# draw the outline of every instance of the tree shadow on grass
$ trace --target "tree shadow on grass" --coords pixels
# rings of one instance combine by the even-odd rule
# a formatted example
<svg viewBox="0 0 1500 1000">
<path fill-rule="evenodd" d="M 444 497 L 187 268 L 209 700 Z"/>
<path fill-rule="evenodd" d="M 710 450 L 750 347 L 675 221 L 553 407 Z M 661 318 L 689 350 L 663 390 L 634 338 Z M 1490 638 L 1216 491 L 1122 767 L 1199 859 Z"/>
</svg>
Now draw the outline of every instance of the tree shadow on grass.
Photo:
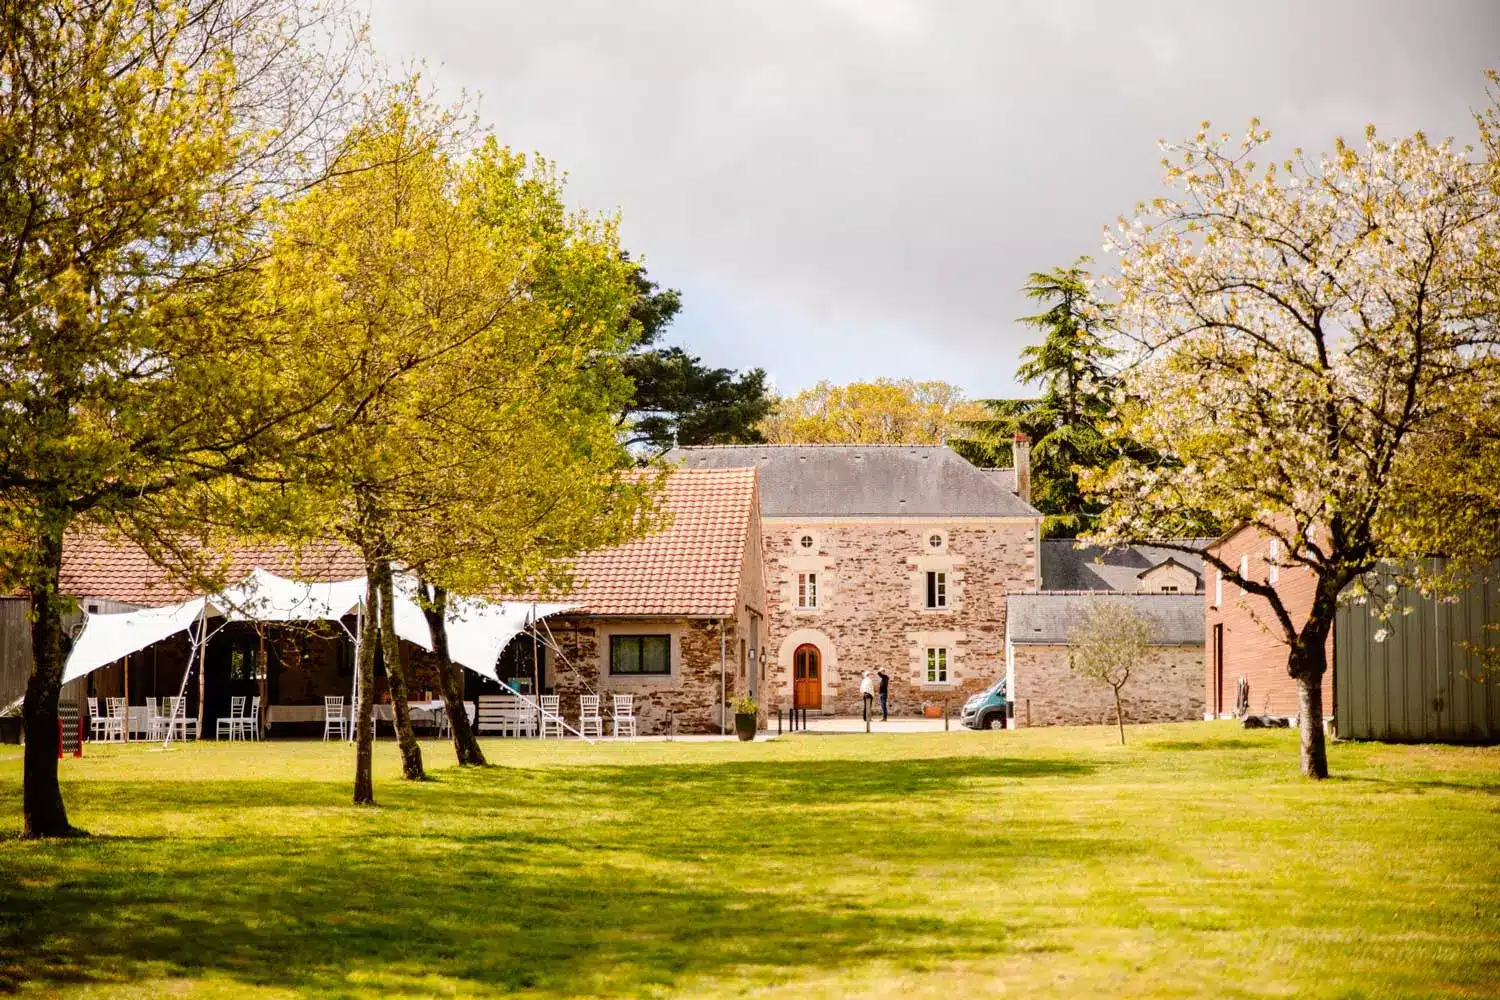
<svg viewBox="0 0 1500 1000">
<path fill-rule="evenodd" d="M 1493 795 L 1500 795 L 1500 780 L 1469 783 L 1444 780 L 1433 780 L 1412 776 L 1392 778 L 1334 773 L 1326 780 L 1330 782 L 1371 785 L 1384 792 L 1415 792 L 1419 794 L 1432 790 L 1455 791 Z"/>
<path fill-rule="evenodd" d="M 205 977 L 322 995 L 516 991 L 632 995 L 687 986 L 704 977 L 726 976 L 766 983 L 878 960 L 914 970 L 1036 946 L 1002 919 L 946 919 L 882 902 L 881 874 L 868 860 L 852 858 L 853 874 L 870 880 L 871 892 L 812 893 L 796 887 L 850 861 L 856 846 L 885 864 L 939 867 L 997 881 L 1020 866 L 1083 861 L 1130 848 L 1061 827 L 1015 824 L 988 832 L 956 829 L 942 815 L 940 795 L 973 781 L 1081 774 L 1081 765 L 976 758 L 894 762 L 803 762 L 560 768 L 454 774 L 439 783 L 385 787 L 382 810 L 342 806 L 346 785 L 282 780 L 108 783 L 103 808 L 127 810 L 147 827 L 189 814 L 215 825 L 187 837 L 101 837 L 75 843 L 0 844 L 0 862 L 27 877 L 0 881 L 0 986 L 123 983 L 161 977 Z"/>
<path fill-rule="evenodd" d="M 1143 748 L 1154 751 L 1177 752 L 1235 750 L 1265 750 L 1266 743 L 1247 739 L 1218 738 L 1220 739 L 1188 740 L 1159 740 L 1145 743 Z"/>
</svg>

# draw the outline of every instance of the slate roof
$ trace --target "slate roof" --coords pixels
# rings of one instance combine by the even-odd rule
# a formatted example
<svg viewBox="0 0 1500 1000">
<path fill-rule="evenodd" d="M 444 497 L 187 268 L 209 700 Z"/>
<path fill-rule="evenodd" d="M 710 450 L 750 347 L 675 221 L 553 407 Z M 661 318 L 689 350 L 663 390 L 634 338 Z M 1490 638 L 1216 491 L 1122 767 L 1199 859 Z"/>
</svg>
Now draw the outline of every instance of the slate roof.
<svg viewBox="0 0 1500 1000">
<path fill-rule="evenodd" d="M 751 466 L 759 470 L 762 511 L 766 517 L 848 517 L 871 516 L 954 517 L 1035 517 L 1040 515 L 1003 484 L 1003 480 L 973 465 L 945 446 L 873 445 L 744 445 L 687 447 L 672 450 L 665 458 L 687 470 Z"/>
<path fill-rule="evenodd" d="M 174 581 L 135 544 L 96 532 L 74 532 L 65 537 L 60 582 L 62 591 L 78 598 L 97 598 L 142 606 L 157 606 L 176 603 L 195 596 L 195 592 Z M 225 578 L 232 582 L 245 578 L 253 568 L 262 568 L 282 576 L 312 582 L 325 582 L 363 576 L 363 562 L 356 551 L 332 542 L 311 543 L 299 553 L 284 545 L 246 546 L 231 553 Z"/>
<path fill-rule="evenodd" d="M 1097 546 L 1077 548 L 1073 539 L 1043 539 L 1041 550 L 1041 591 L 1108 591 L 1128 593 L 1140 590 L 1140 574 L 1169 560 L 1173 560 L 1198 575 L 1198 592 L 1203 592 L 1203 560 L 1201 554 L 1184 552 L 1153 545 L 1135 545 L 1104 549 Z M 1173 542 L 1194 545 L 1200 551 L 1213 540 L 1204 538 L 1172 539 Z"/>
<path fill-rule="evenodd" d="M 1085 612 L 1096 602 L 1126 602 L 1143 614 L 1153 616 L 1162 624 L 1155 645 L 1204 645 L 1204 607 L 1202 595 L 1192 594 L 1100 594 L 1096 595 L 1020 594 L 1007 597 L 1007 639 L 1014 644 L 1067 644 L 1072 630 Z"/>
<path fill-rule="evenodd" d="M 757 513 L 755 467 L 678 469 L 667 479 L 665 503 L 673 518 L 670 527 L 654 535 L 584 555 L 574 562 L 575 590 L 552 599 L 581 603 L 590 614 L 707 617 L 733 616 L 738 610 L 741 580 L 752 519 Z"/>
</svg>

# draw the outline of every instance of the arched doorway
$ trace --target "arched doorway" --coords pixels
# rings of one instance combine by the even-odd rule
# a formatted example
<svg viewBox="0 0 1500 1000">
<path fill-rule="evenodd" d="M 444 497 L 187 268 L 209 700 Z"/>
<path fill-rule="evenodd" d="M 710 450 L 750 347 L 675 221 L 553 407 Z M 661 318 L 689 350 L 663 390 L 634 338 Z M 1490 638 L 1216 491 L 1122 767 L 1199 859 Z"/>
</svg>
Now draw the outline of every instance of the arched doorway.
<svg viewBox="0 0 1500 1000">
<path fill-rule="evenodd" d="M 821 656 L 817 647 L 810 644 L 804 644 L 797 647 L 794 653 L 794 708 L 821 710 L 822 671 L 821 666 Z"/>
</svg>

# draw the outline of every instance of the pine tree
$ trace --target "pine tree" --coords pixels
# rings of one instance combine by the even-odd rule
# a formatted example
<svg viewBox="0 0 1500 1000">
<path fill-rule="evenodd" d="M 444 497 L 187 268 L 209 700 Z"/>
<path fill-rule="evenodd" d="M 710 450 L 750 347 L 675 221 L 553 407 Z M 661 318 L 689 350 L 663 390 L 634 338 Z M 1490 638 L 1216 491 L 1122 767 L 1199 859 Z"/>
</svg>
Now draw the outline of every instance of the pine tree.
<svg viewBox="0 0 1500 1000">
<path fill-rule="evenodd" d="M 973 463 L 990 466 L 1011 462 L 1011 442 L 1016 432 L 1025 432 L 1032 441 L 1032 504 L 1044 514 L 1043 535 L 1050 537 L 1073 537 L 1093 529 L 1104 506 L 1079 488 L 1080 470 L 1105 468 L 1121 450 L 1103 429 L 1109 417 L 1114 381 L 1107 362 L 1116 352 L 1101 340 L 1099 312 L 1090 295 L 1090 276 L 1080 260 L 1069 267 L 1031 274 L 1023 290 L 1028 298 L 1049 305 L 1045 311 L 1019 320 L 1046 333 L 1042 344 L 1025 347 L 1017 374 L 1021 381 L 1041 387 L 1039 397 L 979 401 L 987 412 L 986 418 L 962 421 L 960 427 L 973 436 L 951 442 L 953 447 Z"/>
</svg>

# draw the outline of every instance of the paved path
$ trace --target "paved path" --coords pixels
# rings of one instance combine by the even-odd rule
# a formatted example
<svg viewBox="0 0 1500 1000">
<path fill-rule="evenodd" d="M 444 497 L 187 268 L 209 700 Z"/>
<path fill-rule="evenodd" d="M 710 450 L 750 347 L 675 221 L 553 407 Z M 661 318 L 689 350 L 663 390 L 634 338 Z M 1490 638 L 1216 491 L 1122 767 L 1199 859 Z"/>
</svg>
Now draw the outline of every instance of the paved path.
<svg viewBox="0 0 1500 1000">
<path fill-rule="evenodd" d="M 943 719 L 930 719 L 922 717 L 900 717 L 884 722 L 877 719 L 870 723 L 870 733 L 923 733 L 944 731 Z M 864 733 L 865 723 L 862 717 L 829 717 L 809 714 L 807 722 L 808 731 L 814 733 Z M 961 731 L 963 727 L 956 718 L 949 718 L 949 730 Z"/>
</svg>

